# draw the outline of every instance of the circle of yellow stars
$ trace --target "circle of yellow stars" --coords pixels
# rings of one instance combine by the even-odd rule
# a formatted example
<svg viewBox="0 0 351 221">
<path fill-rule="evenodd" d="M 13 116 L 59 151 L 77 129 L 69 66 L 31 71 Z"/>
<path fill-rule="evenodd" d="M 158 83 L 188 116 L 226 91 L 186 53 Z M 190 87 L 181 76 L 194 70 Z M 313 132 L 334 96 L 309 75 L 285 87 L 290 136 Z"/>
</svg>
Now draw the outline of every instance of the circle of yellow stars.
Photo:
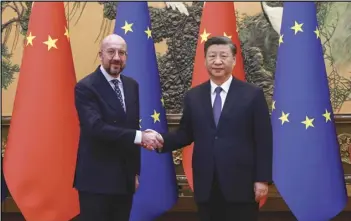
<svg viewBox="0 0 351 221">
<path fill-rule="evenodd" d="M 314 123 L 315 118 L 312 118 L 306 115 L 304 120 L 300 122 L 304 125 L 306 130 L 309 128 L 313 128 L 315 127 L 313 121 Z M 296 21 L 294 21 L 294 25 L 289 29 L 294 30 L 294 35 L 296 35 L 300 32 L 303 32 L 303 23 L 300 23 Z M 281 121 L 281 125 L 283 125 L 290 122 L 289 119 L 290 113 L 285 113 L 287 112 L 282 111 L 280 116 L 279 119 Z M 331 111 L 329 112 L 326 108 L 324 114 L 320 114 L 325 118 L 325 122 L 326 124 L 329 120 L 331 123 Z M 320 33 L 318 27 L 318 25 L 314 31 L 313 31 L 315 34 L 317 39 L 320 38 Z M 284 34 L 281 34 L 279 37 L 279 46 L 284 42 L 283 37 L 284 39 Z M 271 105 L 272 112 L 275 111 L 276 107 L 276 102 L 274 99 L 272 102 L 272 107 Z"/>
<path fill-rule="evenodd" d="M 133 32 L 133 25 L 135 24 L 128 21 L 125 21 L 123 26 L 120 28 L 124 30 L 124 35 L 129 34 L 129 32 Z M 157 112 L 157 110 L 154 110 L 152 115 L 149 116 L 153 119 L 153 122 L 154 124 L 158 122 L 160 122 L 160 112 Z M 148 25 L 144 31 L 148 39 L 152 38 L 152 31 Z M 164 106 L 164 99 L 162 98 L 160 99 L 162 106 L 163 108 Z M 141 124 L 142 120 L 143 119 L 139 119 L 139 127 L 142 128 Z"/>
<path fill-rule="evenodd" d="M 124 30 L 124 34 L 128 34 L 129 32 L 133 32 L 133 27 L 134 23 L 130 23 L 127 21 L 125 21 L 124 26 L 123 26 L 120 28 Z M 157 112 L 155 109 L 152 115 L 149 116 L 154 119 L 153 120 L 154 123 L 160 122 L 160 112 Z M 152 31 L 148 25 L 144 31 L 148 39 L 151 38 L 152 38 Z M 161 98 L 161 102 L 163 107 L 164 107 L 164 100 L 165 99 Z M 139 122 L 139 127 L 142 128 L 141 123 L 142 119 L 140 119 Z"/>
<path fill-rule="evenodd" d="M 314 123 L 315 118 L 312 118 L 306 115 L 304 120 L 300 123 L 305 125 L 305 129 L 307 129 L 314 126 L 313 121 Z M 289 119 L 290 113 L 285 113 L 287 112 L 282 111 L 280 116 L 278 119 L 281 121 L 281 125 L 283 125 L 290 122 Z M 329 120 L 331 123 L 331 112 L 328 111 L 328 109 L 325 109 L 325 112 L 320 116 L 323 116 L 325 120 L 325 122 L 326 124 Z M 276 107 L 275 108 L 276 102 L 274 99 L 272 102 L 272 107 L 271 105 L 272 112 L 275 111 Z"/>
</svg>

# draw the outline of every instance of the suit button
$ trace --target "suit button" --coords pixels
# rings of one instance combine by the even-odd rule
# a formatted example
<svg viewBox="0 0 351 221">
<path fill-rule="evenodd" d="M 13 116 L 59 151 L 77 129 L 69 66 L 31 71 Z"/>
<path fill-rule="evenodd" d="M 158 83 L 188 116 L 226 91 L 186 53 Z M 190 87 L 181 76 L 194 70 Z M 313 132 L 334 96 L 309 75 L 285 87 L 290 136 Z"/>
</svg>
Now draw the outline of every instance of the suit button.
<svg viewBox="0 0 351 221">
<path fill-rule="evenodd" d="M 116 123 L 118 121 L 115 120 L 112 122 Z"/>
<path fill-rule="evenodd" d="M 218 136 L 215 136 L 215 139 L 218 139 Z"/>
</svg>

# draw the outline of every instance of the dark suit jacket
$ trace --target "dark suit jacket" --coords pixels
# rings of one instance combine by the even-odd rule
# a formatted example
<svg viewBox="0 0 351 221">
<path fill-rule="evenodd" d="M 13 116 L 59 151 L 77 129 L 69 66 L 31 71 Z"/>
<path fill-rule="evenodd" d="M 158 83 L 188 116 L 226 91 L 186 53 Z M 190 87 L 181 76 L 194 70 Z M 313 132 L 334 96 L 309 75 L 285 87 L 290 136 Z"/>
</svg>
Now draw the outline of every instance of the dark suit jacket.
<svg viewBox="0 0 351 221">
<path fill-rule="evenodd" d="M 135 175 L 139 174 L 140 166 L 140 147 L 134 144 L 136 132 L 139 128 L 139 90 L 138 83 L 131 78 L 121 75 L 127 112 L 125 113 L 118 99 L 116 94 L 98 67 L 97 70 L 78 82 L 75 88 L 75 101 L 80 123 L 80 136 L 74 184 L 75 188 L 81 191 L 109 194 L 117 194 L 134 193 L 135 189 Z"/>
<path fill-rule="evenodd" d="M 263 91 L 259 88 L 251 84 L 233 78 L 221 114 L 218 125 L 216 128 L 213 116 L 210 91 L 211 86 L 209 81 L 189 90 L 184 99 L 184 106 L 182 118 L 178 130 L 172 133 L 162 134 L 164 141 L 164 146 L 162 152 L 166 152 L 181 148 L 194 142 L 193 156 L 192 160 L 194 189 L 195 200 L 198 202 L 203 202 L 209 199 L 213 179 L 213 175 L 216 169 L 219 184 L 223 194 L 228 201 L 237 202 L 254 202 L 254 182 L 272 182 L 272 131 L 269 112 Z"/>
</svg>

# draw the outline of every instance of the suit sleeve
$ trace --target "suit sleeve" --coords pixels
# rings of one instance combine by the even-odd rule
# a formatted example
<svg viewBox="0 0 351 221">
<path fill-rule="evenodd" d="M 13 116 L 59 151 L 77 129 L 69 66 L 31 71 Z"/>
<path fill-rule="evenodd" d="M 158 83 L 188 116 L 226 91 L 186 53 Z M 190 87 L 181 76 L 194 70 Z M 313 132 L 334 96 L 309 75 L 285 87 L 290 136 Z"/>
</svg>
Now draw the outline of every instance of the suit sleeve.
<svg viewBox="0 0 351 221">
<path fill-rule="evenodd" d="M 135 153 L 135 157 L 133 159 L 136 161 L 132 164 L 135 165 L 135 174 L 140 175 L 141 159 L 141 148 L 137 145 L 135 146 L 138 147 L 134 149 Z M 137 97 L 136 107 L 137 109 L 138 116 L 135 123 L 137 128 L 139 128 L 140 116 L 140 111 L 139 94 L 139 86 L 137 82 L 136 85 L 136 91 L 135 93 Z"/>
<path fill-rule="evenodd" d="M 254 107 L 254 130 L 255 148 L 256 170 L 256 182 L 267 182 L 272 183 L 272 158 L 273 152 L 272 129 L 269 111 L 267 103 L 262 89 L 260 89 L 257 94 L 255 98 Z"/>
<path fill-rule="evenodd" d="M 193 141 L 193 132 L 191 114 L 189 95 L 188 92 L 185 96 L 184 101 L 184 106 L 182 115 L 178 129 L 176 131 L 164 134 L 161 134 L 164 140 L 164 144 L 162 150 L 162 152 L 170 152 L 181 148 L 185 146 L 190 145 Z"/>
<path fill-rule="evenodd" d="M 106 123 L 103 119 L 100 112 L 96 98 L 90 89 L 86 86 L 78 83 L 75 88 L 75 103 L 79 118 L 81 129 L 86 131 L 89 135 L 100 140 L 110 142 L 121 142 L 133 144 L 135 138 L 136 130 L 123 128 L 113 125 Z M 119 145 L 117 146 L 122 148 L 126 145 Z"/>
</svg>

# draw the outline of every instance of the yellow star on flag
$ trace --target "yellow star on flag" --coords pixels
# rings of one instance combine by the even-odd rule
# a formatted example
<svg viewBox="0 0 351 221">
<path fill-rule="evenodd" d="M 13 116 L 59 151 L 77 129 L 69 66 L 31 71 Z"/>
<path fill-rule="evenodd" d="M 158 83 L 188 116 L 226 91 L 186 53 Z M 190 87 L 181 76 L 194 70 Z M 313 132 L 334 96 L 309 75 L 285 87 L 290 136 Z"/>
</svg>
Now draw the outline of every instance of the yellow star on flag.
<svg viewBox="0 0 351 221">
<path fill-rule="evenodd" d="M 272 112 L 275 108 L 275 104 L 277 102 L 273 100 L 272 103 Z"/>
<path fill-rule="evenodd" d="M 323 113 L 324 118 L 325 117 L 327 123 L 329 119 L 330 122 L 331 120 L 331 113 L 327 111 L 327 110 L 326 108 L 324 115 Z"/>
<path fill-rule="evenodd" d="M 303 23 L 300 24 L 295 21 L 295 25 L 292 27 L 290 28 L 295 31 L 295 36 L 299 31 L 302 32 L 303 32 L 302 27 Z"/>
<path fill-rule="evenodd" d="M 146 28 L 148 29 L 144 31 L 147 35 L 148 39 L 152 37 L 151 33 L 151 29 L 150 31 L 149 27 Z"/>
<path fill-rule="evenodd" d="M 227 35 L 225 31 L 224 33 L 224 36 L 230 38 L 231 40 L 232 36 Z"/>
<path fill-rule="evenodd" d="M 162 96 L 161 101 L 163 108 L 164 106 L 164 100 Z"/>
<path fill-rule="evenodd" d="M 310 127 L 314 127 L 313 123 L 314 119 L 312 117 L 311 119 L 309 118 L 308 117 L 307 115 L 305 121 L 300 122 L 303 124 L 305 124 L 306 128 L 306 129 Z"/>
<path fill-rule="evenodd" d="M 65 26 L 65 33 L 64 34 L 67 38 L 69 41 L 69 32 L 67 28 Z"/>
<path fill-rule="evenodd" d="M 318 27 L 315 28 L 317 29 L 313 32 L 316 34 L 317 39 L 320 38 L 320 33 Z"/>
<path fill-rule="evenodd" d="M 160 123 L 159 115 L 160 117 L 160 113 L 157 113 L 156 110 L 154 110 L 154 114 L 150 116 L 154 119 L 154 122 L 155 124 L 158 120 Z"/>
<path fill-rule="evenodd" d="M 201 43 L 205 41 L 207 41 L 208 38 L 211 33 L 207 33 L 205 28 L 204 31 L 200 36 L 201 38 Z"/>
<path fill-rule="evenodd" d="M 121 28 L 125 30 L 125 34 L 127 34 L 128 31 L 133 32 L 132 27 L 133 23 L 130 23 L 130 24 L 126 21 L 125 20 L 125 25 Z"/>
<path fill-rule="evenodd" d="M 27 42 L 26 46 L 31 45 L 33 46 L 33 39 L 37 37 L 35 36 L 33 36 L 31 32 L 30 32 L 28 36 L 26 37 L 27 41 Z"/>
<path fill-rule="evenodd" d="M 57 50 L 56 41 L 59 39 L 52 39 L 50 35 L 48 35 L 48 40 L 44 42 L 42 42 L 48 46 L 48 51 L 52 48 L 56 48 Z"/>
<path fill-rule="evenodd" d="M 285 114 L 282 110 L 282 116 L 279 118 L 282 122 L 282 126 L 285 122 L 289 122 L 289 121 L 288 117 L 290 113 Z"/>
<path fill-rule="evenodd" d="M 280 35 L 279 40 L 279 47 L 281 43 L 285 43 L 283 41 L 283 36 L 285 35 Z"/>
</svg>

